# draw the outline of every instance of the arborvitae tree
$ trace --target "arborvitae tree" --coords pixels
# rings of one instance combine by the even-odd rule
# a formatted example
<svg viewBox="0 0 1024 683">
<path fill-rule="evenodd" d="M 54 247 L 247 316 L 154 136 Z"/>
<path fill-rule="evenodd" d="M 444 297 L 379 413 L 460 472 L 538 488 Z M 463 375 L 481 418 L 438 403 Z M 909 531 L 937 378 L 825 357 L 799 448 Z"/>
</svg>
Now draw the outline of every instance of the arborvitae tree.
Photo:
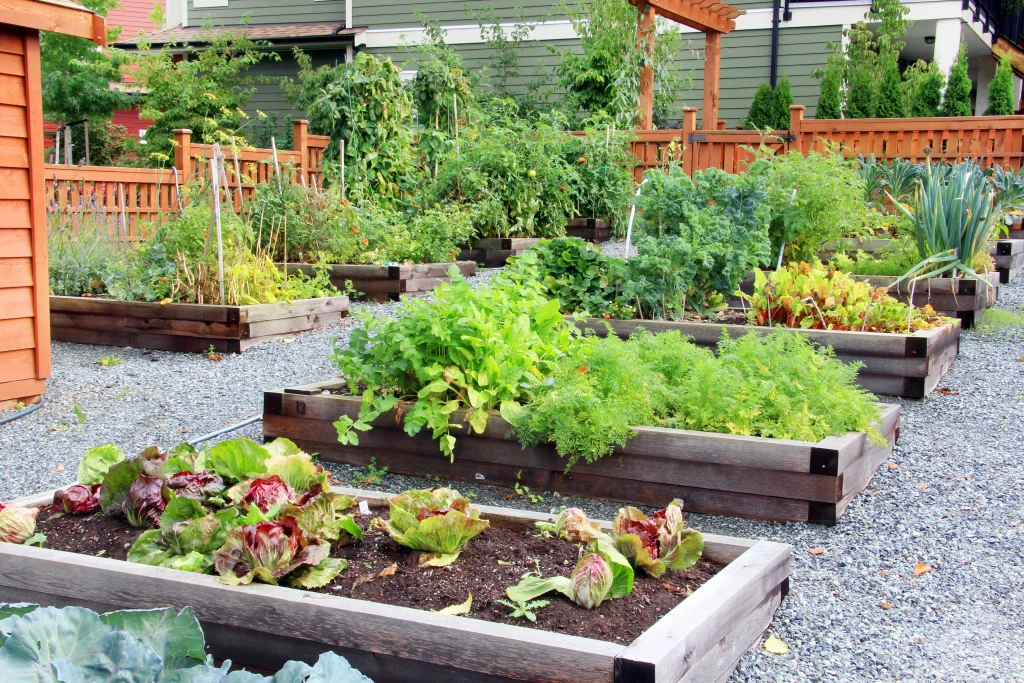
<svg viewBox="0 0 1024 683">
<path fill-rule="evenodd" d="M 776 130 L 788 130 L 790 122 L 790 107 L 793 103 L 793 98 L 791 84 L 788 75 L 782 74 L 777 84 L 773 94 L 772 111 L 772 117 L 773 123 L 771 127 Z"/>
<path fill-rule="evenodd" d="M 934 61 L 930 65 L 913 97 L 910 101 L 910 116 L 919 117 L 939 116 L 942 109 L 942 86 L 946 85 L 946 80 Z"/>
<path fill-rule="evenodd" d="M 817 104 L 816 119 L 837 119 L 841 117 L 842 58 L 840 54 L 838 60 L 834 56 L 829 57 L 828 64 L 821 76 L 821 92 Z"/>
<path fill-rule="evenodd" d="M 1013 74 L 1010 62 L 1007 57 L 1003 57 L 991 82 L 988 87 L 989 104 L 983 115 L 990 116 L 1006 116 L 1014 114 L 1013 89 Z"/>
<path fill-rule="evenodd" d="M 967 64 L 966 43 L 962 42 L 960 48 L 957 59 L 950 72 L 947 86 L 942 104 L 942 115 L 950 117 L 964 117 L 973 115 L 970 99 L 970 95 L 972 84 L 967 72 Z"/>
<path fill-rule="evenodd" d="M 902 118 L 906 116 L 901 79 L 898 64 L 894 59 L 890 59 L 885 69 L 878 95 L 877 104 L 875 115 L 880 118 Z"/>
<path fill-rule="evenodd" d="M 747 116 L 744 122 L 744 127 L 761 129 L 770 128 L 776 128 L 774 118 L 774 94 L 769 82 L 763 82 L 757 89 Z"/>
</svg>

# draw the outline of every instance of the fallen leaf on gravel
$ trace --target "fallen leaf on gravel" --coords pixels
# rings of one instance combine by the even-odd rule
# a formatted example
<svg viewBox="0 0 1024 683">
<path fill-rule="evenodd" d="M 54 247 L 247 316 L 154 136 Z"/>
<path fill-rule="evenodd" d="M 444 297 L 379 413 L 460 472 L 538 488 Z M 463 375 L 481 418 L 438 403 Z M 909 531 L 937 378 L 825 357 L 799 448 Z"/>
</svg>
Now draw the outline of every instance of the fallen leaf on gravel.
<svg viewBox="0 0 1024 683">
<path fill-rule="evenodd" d="M 381 571 L 378 575 L 380 578 L 392 576 L 395 574 L 398 568 L 398 563 L 393 563 Z"/>
<path fill-rule="evenodd" d="M 891 470 L 897 470 L 901 468 L 898 464 L 890 462 L 887 467 Z"/>
<path fill-rule="evenodd" d="M 688 586 L 684 588 L 680 588 L 671 584 L 667 583 L 662 583 L 662 587 L 668 591 L 675 594 L 686 596 L 688 596 L 693 593 L 693 589 Z"/>
<path fill-rule="evenodd" d="M 507 500 L 512 500 L 516 497 L 516 493 L 510 493 L 506 495 L 503 497 Z"/>
<path fill-rule="evenodd" d="M 438 613 L 459 616 L 467 614 L 470 612 L 472 603 L 472 594 L 470 591 L 468 597 L 464 603 L 449 606 L 438 611 Z"/>
<path fill-rule="evenodd" d="M 945 396 L 954 395 L 959 395 L 960 391 L 956 391 L 946 388 L 937 388 L 935 392 Z"/>
<path fill-rule="evenodd" d="M 808 549 L 808 552 L 813 555 L 821 555 L 825 553 L 825 549 L 821 548 L 815 548 L 813 547 Z"/>
<path fill-rule="evenodd" d="M 924 574 L 932 572 L 932 568 L 928 565 L 924 563 L 919 562 L 914 565 L 914 576 L 918 577 Z"/>
<path fill-rule="evenodd" d="M 775 635 L 771 635 L 764 643 L 764 649 L 773 654 L 780 655 L 787 654 L 790 650 L 789 646 L 783 641 Z"/>
<path fill-rule="evenodd" d="M 879 606 L 884 610 L 888 610 L 892 608 L 894 606 L 890 603 L 886 602 L 882 601 Z"/>
<path fill-rule="evenodd" d="M 65 469 L 63 464 L 59 464 L 54 468 L 54 472 L 61 472 Z"/>
<path fill-rule="evenodd" d="M 282 342 L 287 344 L 295 342 L 296 338 L 287 338 L 287 337 L 282 339 Z"/>
<path fill-rule="evenodd" d="M 916 488 L 920 490 L 924 490 L 929 488 L 929 484 L 925 483 L 919 483 L 915 485 L 915 489 Z"/>
</svg>

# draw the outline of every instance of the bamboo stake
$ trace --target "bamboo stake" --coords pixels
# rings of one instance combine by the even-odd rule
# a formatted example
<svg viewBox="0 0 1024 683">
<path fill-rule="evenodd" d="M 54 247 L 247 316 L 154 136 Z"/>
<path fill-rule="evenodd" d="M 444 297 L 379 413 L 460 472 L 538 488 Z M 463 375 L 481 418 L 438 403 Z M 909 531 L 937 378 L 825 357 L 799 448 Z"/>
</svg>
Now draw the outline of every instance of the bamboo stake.
<svg viewBox="0 0 1024 683">
<path fill-rule="evenodd" d="M 181 199 L 181 194 L 178 171 L 176 167 L 172 166 L 172 170 L 174 177 L 176 198 L 178 206 L 179 212 L 181 215 L 183 212 L 183 207 Z"/>
<path fill-rule="evenodd" d="M 460 151 L 459 140 L 459 121 L 458 117 L 457 94 L 453 93 L 454 122 L 454 129 L 456 145 L 456 149 L 457 155 Z"/>
<path fill-rule="evenodd" d="M 283 193 L 283 187 L 281 179 L 280 169 L 275 139 L 272 135 L 271 140 L 275 171 L 279 192 Z"/>
<path fill-rule="evenodd" d="M 89 135 L 89 124 L 88 119 L 84 119 L 84 142 L 85 164 L 89 166 L 90 160 Z"/>
<path fill-rule="evenodd" d="M 225 305 L 224 284 L 223 249 L 222 228 L 219 193 L 218 167 L 220 155 L 220 150 L 219 143 L 213 143 L 213 153 L 209 161 L 210 165 L 214 207 L 214 215 L 216 227 L 218 255 L 218 272 L 220 304 Z"/>
<path fill-rule="evenodd" d="M 244 197 L 242 189 L 242 177 L 240 171 L 240 166 L 237 154 L 237 148 L 234 144 L 232 148 L 233 154 L 233 162 L 236 180 L 239 205 L 240 210 L 244 204 Z"/>
<path fill-rule="evenodd" d="M 119 195 L 122 218 L 122 222 L 124 229 L 124 234 L 126 238 L 129 234 L 129 231 L 126 214 L 125 205 L 125 198 L 123 184 L 118 182 Z"/>
<path fill-rule="evenodd" d="M 341 180 L 341 199 L 344 200 L 345 196 L 345 139 L 340 139 L 340 154 L 341 172 L 340 176 Z"/>
</svg>

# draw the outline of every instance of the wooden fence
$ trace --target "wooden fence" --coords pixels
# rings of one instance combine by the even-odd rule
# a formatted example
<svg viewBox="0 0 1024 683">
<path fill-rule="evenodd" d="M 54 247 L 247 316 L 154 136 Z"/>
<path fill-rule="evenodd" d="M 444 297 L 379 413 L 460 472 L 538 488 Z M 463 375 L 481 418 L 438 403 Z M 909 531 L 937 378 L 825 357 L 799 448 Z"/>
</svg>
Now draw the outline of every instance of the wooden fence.
<svg viewBox="0 0 1024 683">
<path fill-rule="evenodd" d="M 212 145 L 192 143 L 190 130 L 177 130 L 175 134 L 174 164 L 168 169 L 87 166 L 45 165 L 47 210 L 49 214 L 62 214 L 70 221 L 80 220 L 84 215 L 100 215 L 106 220 L 109 232 L 130 241 L 139 240 L 180 206 L 179 189 L 192 178 L 206 178 L 208 162 L 213 153 Z M 267 149 L 241 149 L 221 148 L 225 158 L 225 176 L 236 211 L 252 193 L 256 184 L 271 181 L 274 176 L 273 150 Z M 283 172 L 305 183 L 321 183 L 320 164 L 330 137 L 308 134 L 308 122 L 298 119 L 294 124 L 294 150 L 278 150 L 278 162 Z"/>
<path fill-rule="evenodd" d="M 696 130 L 697 108 L 684 108 L 683 129 L 638 131 L 632 149 L 639 162 L 634 174 L 639 182 L 647 169 L 678 163 L 688 172 L 714 167 L 734 173 L 744 170 L 754 158 L 750 149 L 756 149 L 763 143 L 780 153 L 798 150 L 803 153 L 824 150 L 828 144 L 836 144 L 846 157 L 874 154 L 878 159 L 905 158 L 916 162 L 925 159 L 925 149 L 930 147 L 932 160 L 956 162 L 971 158 L 986 166 L 999 165 L 1019 170 L 1024 156 L 1024 116 L 949 117 L 889 119 L 804 119 L 804 105 L 792 105 L 789 129 L 764 136 L 756 131 L 726 130 Z"/>
</svg>

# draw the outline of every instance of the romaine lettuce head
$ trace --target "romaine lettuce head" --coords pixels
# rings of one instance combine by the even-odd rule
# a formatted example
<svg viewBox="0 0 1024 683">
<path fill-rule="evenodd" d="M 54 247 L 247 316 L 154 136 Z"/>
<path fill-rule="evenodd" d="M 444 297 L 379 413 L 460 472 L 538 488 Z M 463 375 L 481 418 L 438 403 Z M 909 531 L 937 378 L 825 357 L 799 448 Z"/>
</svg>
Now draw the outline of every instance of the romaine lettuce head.
<svg viewBox="0 0 1024 683">
<path fill-rule="evenodd" d="M 610 597 L 613 584 L 613 575 L 610 566 L 600 554 L 594 553 L 588 553 L 579 560 L 570 577 L 570 589 L 573 601 L 586 609 L 592 609 L 597 607 L 606 599 Z"/>
</svg>

